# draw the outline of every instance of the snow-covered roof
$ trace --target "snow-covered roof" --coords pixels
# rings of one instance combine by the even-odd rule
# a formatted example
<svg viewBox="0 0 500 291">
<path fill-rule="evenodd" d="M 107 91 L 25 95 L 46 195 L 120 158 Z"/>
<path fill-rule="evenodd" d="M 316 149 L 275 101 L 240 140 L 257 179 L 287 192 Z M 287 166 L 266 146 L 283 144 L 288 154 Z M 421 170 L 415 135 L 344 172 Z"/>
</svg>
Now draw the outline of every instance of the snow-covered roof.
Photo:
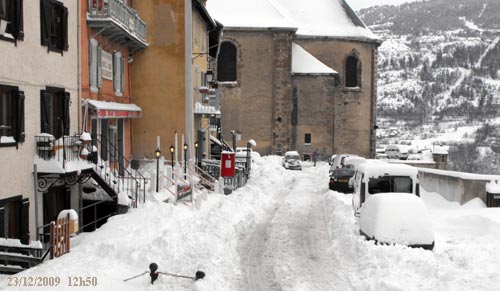
<svg viewBox="0 0 500 291">
<path fill-rule="evenodd" d="M 381 39 L 371 32 L 344 0 L 254 0 L 250 1 L 246 0 L 209 0 L 207 4 L 210 13 L 227 28 L 297 28 L 296 35 L 306 37 L 315 36 L 322 36 L 370 41 L 378 41 Z"/>
<path fill-rule="evenodd" d="M 326 65 L 312 55 L 296 43 L 292 43 L 292 74 L 337 74 L 337 72 Z"/>
<path fill-rule="evenodd" d="M 218 21 L 222 23 L 226 29 L 231 28 L 279 28 L 296 29 L 296 25 L 287 20 L 268 0 L 253 0 L 249 1 L 245 0 L 211 0 L 207 2 L 207 8 L 212 16 Z"/>
</svg>

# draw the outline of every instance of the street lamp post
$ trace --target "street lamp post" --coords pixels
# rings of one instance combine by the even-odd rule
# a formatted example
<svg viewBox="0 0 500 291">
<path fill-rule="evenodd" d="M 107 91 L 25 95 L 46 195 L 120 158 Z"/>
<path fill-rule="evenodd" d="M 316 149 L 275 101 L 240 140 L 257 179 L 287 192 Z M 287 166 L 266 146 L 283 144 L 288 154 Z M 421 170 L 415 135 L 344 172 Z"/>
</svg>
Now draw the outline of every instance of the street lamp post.
<svg viewBox="0 0 500 291">
<path fill-rule="evenodd" d="M 157 148 L 155 152 L 155 154 L 157 162 L 157 167 L 156 184 L 156 191 L 158 194 L 159 190 L 159 161 L 161 154 L 160 148 Z"/>
<path fill-rule="evenodd" d="M 184 143 L 184 160 L 185 158 L 184 163 L 184 177 L 186 180 L 187 176 L 187 153 L 188 147 L 187 143 Z"/>
<path fill-rule="evenodd" d="M 171 162 L 172 174 L 172 180 L 174 180 L 174 159 L 173 155 L 174 155 L 175 148 L 172 144 L 170 147 Z"/>
<path fill-rule="evenodd" d="M 196 141 L 194 145 L 195 147 L 195 163 L 197 167 L 199 167 L 199 163 L 198 158 L 199 157 L 198 152 L 199 143 Z"/>
</svg>

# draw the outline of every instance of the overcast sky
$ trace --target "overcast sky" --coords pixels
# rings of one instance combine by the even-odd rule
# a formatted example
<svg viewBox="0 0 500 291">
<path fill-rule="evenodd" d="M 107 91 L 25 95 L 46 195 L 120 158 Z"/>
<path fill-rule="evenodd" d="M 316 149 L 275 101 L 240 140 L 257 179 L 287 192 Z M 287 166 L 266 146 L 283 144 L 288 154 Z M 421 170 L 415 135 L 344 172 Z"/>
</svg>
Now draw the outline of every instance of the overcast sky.
<svg viewBox="0 0 500 291">
<path fill-rule="evenodd" d="M 355 10 L 359 10 L 359 9 L 373 6 L 390 4 L 395 5 L 407 2 L 411 2 L 416 0 L 346 0 L 347 3 Z"/>
</svg>

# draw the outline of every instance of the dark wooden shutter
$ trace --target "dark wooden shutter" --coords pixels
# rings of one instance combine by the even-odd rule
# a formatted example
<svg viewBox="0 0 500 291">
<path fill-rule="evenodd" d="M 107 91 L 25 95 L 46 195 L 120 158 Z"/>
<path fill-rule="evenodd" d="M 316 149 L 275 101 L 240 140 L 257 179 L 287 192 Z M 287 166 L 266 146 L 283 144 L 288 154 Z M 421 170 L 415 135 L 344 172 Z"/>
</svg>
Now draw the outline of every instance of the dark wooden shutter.
<svg viewBox="0 0 500 291">
<path fill-rule="evenodd" d="M 51 94 L 45 91 L 46 90 L 41 90 L 41 98 L 40 102 L 41 112 L 41 132 L 43 133 L 47 133 L 54 134 L 51 132 L 49 118 L 51 118 L 50 114 L 49 116 L 50 100 Z"/>
<path fill-rule="evenodd" d="M 63 108 L 62 113 L 63 113 L 64 131 L 63 135 L 69 135 L 70 129 L 70 116 L 69 112 L 70 100 L 70 93 L 68 92 L 64 92 L 63 98 Z"/>
<path fill-rule="evenodd" d="M 29 204 L 30 206 L 29 198 L 24 198 L 26 199 L 21 200 L 22 205 L 21 206 L 21 215 L 20 219 L 21 227 L 21 235 L 20 240 L 22 244 L 29 244 L 30 239 L 29 226 Z"/>
<path fill-rule="evenodd" d="M 48 0 L 41 0 L 40 3 L 40 8 L 41 30 L 41 44 L 50 47 L 50 32 L 52 15 L 51 6 Z"/>
<path fill-rule="evenodd" d="M 24 20 L 23 13 L 23 0 L 17 0 L 17 15 L 16 19 L 17 23 L 17 28 L 16 33 L 17 31 L 16 39 L 20 40 L 24 40 L 24 29 L 23 18 Z"/>
<path fill-rule="evenodd" d="M 23 91 L 18 91 L 17 95 L 17 104 L 16 125 L 16 129 L 15 133 L 16 141 L 21 143 L 25 141 L 25 132 L 24 119 L 25 121 L 24 106 L 25 96 Z"/>
<path fill-rule="evenodd" d="M 68 40 L 68 11 L 67 7 L 62 7 L 63 9 L 63 16 L 62 20 L 63 28 L 63 38 L 64 50 L 67 51 L 69 47 Z"/>
</svg>

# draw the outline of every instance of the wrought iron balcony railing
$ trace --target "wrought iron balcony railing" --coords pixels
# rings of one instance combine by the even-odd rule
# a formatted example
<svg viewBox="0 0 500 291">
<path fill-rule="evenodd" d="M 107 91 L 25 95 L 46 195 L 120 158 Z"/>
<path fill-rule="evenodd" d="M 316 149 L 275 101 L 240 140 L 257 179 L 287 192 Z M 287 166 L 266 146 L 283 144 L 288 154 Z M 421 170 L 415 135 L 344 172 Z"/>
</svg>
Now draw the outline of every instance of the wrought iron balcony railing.
<svg viewBox="0 0 500 291">
<path fill-rule="evenodd" d="M 146 40 L 147 32 L 147 28 L 145 22 L 141 19 L 136 11 L 128 6 L 121 0 L 88 0 L 87 22 L 88 26 L 96 29 L 98 34 L 101 34 L 129 48 L 133 52 L 145 48 L 149 45 Z"/>
</svg>

